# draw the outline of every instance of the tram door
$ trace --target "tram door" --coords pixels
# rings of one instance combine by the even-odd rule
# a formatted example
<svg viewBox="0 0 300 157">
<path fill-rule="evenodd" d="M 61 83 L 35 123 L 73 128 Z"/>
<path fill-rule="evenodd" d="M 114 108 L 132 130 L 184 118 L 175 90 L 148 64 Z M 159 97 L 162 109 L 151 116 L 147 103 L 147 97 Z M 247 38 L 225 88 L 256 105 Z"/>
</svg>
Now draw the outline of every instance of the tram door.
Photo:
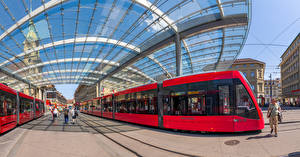
<svg viewBox="0 0 300 157">
<path fill-rule="evenodd" d="M 213 108 L 213 97 L 209 96 L 207 96 L 206 99 L 206 104 L 205 108 L 206 106 L 205 110 L 207 114 L 211 114 L 213 111 L 212 106 Z"/>
<path fill-rule="evenodd" d="M 171 97 L 171 110 L 169 111 L 169 108 L 168 110 L 169 114 L 176 115 L 185 115 L 187 111 L 186 105 L 187 103 L 187 98 L 184 94 L 183 96 L 175 96 Z"/>
<path fill-rule="evenodd" d="M 158 126 L 161 128 L 163 128 L 163 122 L 164 108 L 164 104 L 165 100 L 164 99 L 164 95 L 167 95 L 163 93 L 166 92 L 163 89 L 162 84 L 158 84 L 158 88 L 157 93 L 158 93 L 157 98 L 157 104 L 158 120 Z"/>
</svg>

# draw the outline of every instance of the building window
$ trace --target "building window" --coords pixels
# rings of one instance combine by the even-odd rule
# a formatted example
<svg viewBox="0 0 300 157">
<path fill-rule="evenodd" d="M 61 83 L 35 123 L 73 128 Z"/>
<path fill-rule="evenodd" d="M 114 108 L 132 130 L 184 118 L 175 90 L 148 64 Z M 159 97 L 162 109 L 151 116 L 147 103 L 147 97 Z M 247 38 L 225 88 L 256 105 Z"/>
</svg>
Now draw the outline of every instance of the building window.
<svg viewBox="0 0 300 157">
<path fill-rule="evenodd" d="M 254 64 L 250 64 L 251 67 L 254 67 Z"/>
<path fill-rule="evenodd" d="M 239 65 L 236 65 L 236 68 L 239 68 Z"/>
<path fill-rule="evenodd" d="M 262 78 L 262 71 L 260 70 L 258 71 L 259 77 L 260 78 Z"/>
<path fill-rule="evenodd" d="M 258 86 L 258 92 L 262 92 L 262 83 L 259 83 Z"/>
<path fill-rule="evenodd" d="M 255 77 L 255 73 L 253 72 L 251 72 L 251 77 Z"/>
<path fill-rule="evenodd" d="M 244 68 L 248 66 L 246 65 L 245 63 L 243 66 Z"/>
</svg>

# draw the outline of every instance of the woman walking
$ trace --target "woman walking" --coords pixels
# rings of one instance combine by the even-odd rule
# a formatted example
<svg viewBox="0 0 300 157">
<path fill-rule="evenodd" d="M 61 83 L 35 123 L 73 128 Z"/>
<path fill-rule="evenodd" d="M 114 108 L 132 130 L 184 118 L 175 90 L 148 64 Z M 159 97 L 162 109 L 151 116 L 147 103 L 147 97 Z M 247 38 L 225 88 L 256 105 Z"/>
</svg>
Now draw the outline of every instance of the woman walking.
<svg viewBox="0 0 300 157">
<path fill-rule="evenodd" d="M 76 120 L 76 115 L 77 117 L 76 112 L 76 111 L 74 107 L 73 107 L 71 111 L 72 117 L 72 123 L 75 124 Z"/>
<path fill-rule="evenodd" d="M 268 109 L 267 116 L 269 119 L 270 126 L 271 130 L 270 133 L 272 134 L 273 132 L 273 128 L 275 131 L 275 137 L 279 136 L 278 135 L 278 115 L 281 111 L 281 109 L 276 99 L 272 99 L 272 103 L 270 104 Z"/>
</svg>

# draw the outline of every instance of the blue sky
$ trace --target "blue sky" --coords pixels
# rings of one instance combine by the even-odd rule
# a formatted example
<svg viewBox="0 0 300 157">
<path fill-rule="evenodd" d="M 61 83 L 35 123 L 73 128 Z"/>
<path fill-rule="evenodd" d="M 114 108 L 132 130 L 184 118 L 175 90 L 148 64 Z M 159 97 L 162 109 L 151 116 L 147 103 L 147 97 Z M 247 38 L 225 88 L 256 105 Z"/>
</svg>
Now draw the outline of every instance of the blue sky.
<svg viewBox="0 0 300 157">
<path fill-rule="evenodd" d="M 265 62 L 266 66 L 265 79 L 268 79 L 269 74 L 272 73 L 273 77 L 280 77 L 278 66 L 280 62 L 280 57 L 289 45 L 297 35 L 300 31 L 300 10 L 299 8 L 300 4 L 300 0 L 252 0 L 252 17 L 250 29 L 246 43 L 243 49 L 238 58 L 251 58 L 259 60 Z M 78 85 L 56 85 L 56 88 L 68 99 L 74 98 L 73 97 L 76 89 Z M 272 46 L 269 44 L 278 45 L 283 45 L 281 46 Z"/>
<path fill-rule="evenodd" d="M 252 19 L 250 29 L 246 43 L 243 49 L 238 58 L 251 58 L 259 60 L 265 62 L 266 66 L 265 78 L 266 80 L 269 76 L 271 72 L 273 77 L 280 77 L 280 70 L 275 68 L 279 65 L 281 60 L 280 58 L 281 56 L 300 31 L 300 10 L 299 8 L 300 4 L 300 0 L 252 0 Z M 284 46 L 275 46 L 253 45 L 251 44 L 265 44 L 286 45 Z"/>
</svg>

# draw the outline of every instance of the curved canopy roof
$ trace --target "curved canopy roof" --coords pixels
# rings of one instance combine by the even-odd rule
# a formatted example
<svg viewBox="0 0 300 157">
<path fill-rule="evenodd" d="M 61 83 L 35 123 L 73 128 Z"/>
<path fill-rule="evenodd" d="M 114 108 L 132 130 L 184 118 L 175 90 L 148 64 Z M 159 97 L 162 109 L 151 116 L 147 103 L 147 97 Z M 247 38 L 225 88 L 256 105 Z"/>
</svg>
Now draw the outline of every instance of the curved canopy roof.
<svg viewBox="0 0 300 157">
<path fill-rule="evenodd" d="M 178 74 L 178 68 L 182 71 L 181 75 L 211 71 L 219 71 L 227 69 L 232 63 L 240 52 L 247 35 L 250 18 L 250 0 L 103 0 L 0 0 L 0 73 L 1 71 L 0 82 L 5 82 L 9 85 L 16 88 L 22 88 L 24 82 L 39 86 L 50 84 L 94 84 L 100 81 L 117 90 L 174 77 Z"/>
</svg>

